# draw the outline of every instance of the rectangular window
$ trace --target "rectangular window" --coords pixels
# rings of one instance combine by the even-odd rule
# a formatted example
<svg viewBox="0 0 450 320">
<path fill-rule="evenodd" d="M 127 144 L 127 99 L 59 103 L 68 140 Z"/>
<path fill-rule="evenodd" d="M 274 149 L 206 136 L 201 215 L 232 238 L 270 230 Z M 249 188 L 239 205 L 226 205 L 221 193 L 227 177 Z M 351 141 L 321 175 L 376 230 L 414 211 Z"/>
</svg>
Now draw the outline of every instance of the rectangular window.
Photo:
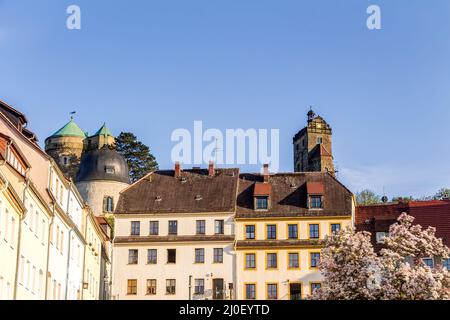
<svg viewBox="0 0 450 320">
<path fill-rule="evenodd" d="M 313 209 L 318 209 L 322 208 L 322 196 L 310 196 L 310 208 Z"/>
<path fill-rule="evenodd" d="M 177 221 L 169 221 L 169 229 L 168 231 L 169 235 L 177 235 L 178 233 L 177 225 Z"/>
<path fill-rule="evenodd" d="M 259 210 L 267 210 L 268 208 L 268 197 L 256 197 L 256 209 Z"/>
<path fill-rule="evenodd" d="M 150 264 L 157 264 L 157 249 L 148 249 L 148 259 L 147 263 Z"/>
<path fill-rule="evenodd" d="M 424 258 L 423 261 L 425 265 L 431 268 L 434 268 L 434 263 L 433 258 Z"/>
<path fill-rule="evenodd" d="M 135 279 L 129 279 L 127 282 L 127 295 L 137 295 L 137 280 Z"/>
<path fill-rule="evenodd" d="M 168 264 L 175 264 L 176 262 L 176 249 L 168 249 L 167 252 L 168 256 L 167 261 Z"/>
<path fill-rule="evenodd" d="M 167 279 L 166 282 L 166 294 L 169 295 L 175 295 L 176 293 L 176 280 L 174 279 Z"/>
<path fill-rule="evenodd" d="M 266 258 L 266 263 L 267 269 L 276 269 L 277 267 L 277 253 L 267 253 Z"/>
<path fill-rule="evenodd" d="M 288 227 L 288 239 L 298 239 L 298 225 L 296 224 L 289 224 Z"/>
<path fill-rule="evenodd" d="M 314 294 L 315 291 L 320 289 L 321 287 L 321 283 L 311 283 L 310 286 L 311 294 Z"/>
<path fill-rule="evenodd" d="M 294 269 L 299 268 L 299 253 L 289 253 L 288 255 L 289 263 L 289 267 L 290 269 Z"/>
<path fill-rule="evenodd" d="M 200 249 L 195 249 L 195 263 L 204 263 L 204 249 L 202 248 L 198 248 Z"/>
<path fill-rule="evenodd" d="M 310 253 L 310 267 L 313 268 L 318 268 L 320 259 L 320 253 Z"/>
<path fill-rule="evenodd" d="M 449 272 L 450 270 L 450 259 L 443 259 L 442 264 L 443 268 L 446 268 Z"/>
<path fill-rule="evenodd" d="M 339 232 L 341 228 L 341 224 L 337 223 L 339 224 L 331 224 L 331 232 L 332 234 L 337 233 Z"/>
<path fill-rule="evenodd" d="M 245 235 L 246 240 L 254 240 L 255 238 L 255 225 L 247 225 L 245 226 L 246 232 L 246 237 Z"/>
<path fill-rule="evenodd" d="M 256 254 L 254 253 L 249 253 L 245 254 L 245 269 L 256 269 Z"/>
<path fill-rule="evenodd" d="M 277 300 L 278 298 L 278 284 L 267 284 L 267 299 L 270 300 Z"/>
<path fill-rule="evenodd" d="M 275 225 L 267 225 L 266 228 L 266 238 L 272 240 L 278 239 L 277 238 L 277 226 Z"/>
<path fill-rule="evenodd" d="M 149 235 L 159 235 L 159 222 L 157 221 L 150 221 L 149 228 Z"/>
<path fill-rule="evenodd" d="M 138 250 L 134 249 L 130 249 L 129 252 L 129 257 L 128 264 L 133 265 L 138 264 Z"/>
<path fill-rule="evenodd" d="M 256 284 L 246 284 L 245 287 L 245 299 L 248 300 L 255 300 L 256 298 Z"/>
<path fill-rule="evenodd" d="M 205 286 L 204 285 L 204 279 L 195 279 L 195 287 L 194 294 L 198 295 L 202 295 L 204 294 L 204 290 Z"/>
<path fill-rule="evenodd" d="M 131 235 L 134 236 L 140 236 L 140 222 L 138 221 L 132 221 L 131 224 Z"/>
<path fill-rule="evenodd" d="M 157 291 L 157 280 L 155 279 L 148 279 L 147 282 L 147 295 L 156 295 Z"/>
<path fill-rule="evenodd" d="M 310 224 L 309 227 L 309 238 L 312 239 L 319 239 L 320 235 L 319 234 L 319 225 L 317 224 Z"/>
<path fill-rule="evenodd" d="M 224 220 L 215 220 L 215 233 L 216 235 L 220 235 L 224 234 Z"/>
<path fill-rule="evenodd" d="M 223 248 L 214 248 L 214 258 L 213 262 L 216 263 L 223 263 Z"/>
<path fill-rule="evenodd" d="M 206 230 L 205 229 L 205 224 L 206 224 L 205 220 L 197 220 L 196 223 L 196 234 L 199 235 L 205 235 Z"/>
<path fill-rule="evenodd" d="M 385 238 L 389 236 L 389 233 L 387 232 L 376 232 L 376 240 L 377 244 L 384 244 Z"/>
</svg>

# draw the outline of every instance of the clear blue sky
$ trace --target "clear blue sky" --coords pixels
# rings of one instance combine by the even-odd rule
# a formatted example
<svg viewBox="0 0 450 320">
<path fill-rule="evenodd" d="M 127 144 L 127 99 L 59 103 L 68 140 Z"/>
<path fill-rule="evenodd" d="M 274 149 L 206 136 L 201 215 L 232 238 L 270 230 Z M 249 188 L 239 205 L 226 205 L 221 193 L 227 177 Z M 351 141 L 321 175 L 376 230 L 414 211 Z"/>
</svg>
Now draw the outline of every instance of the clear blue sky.
<svg viewBox="0 0 450 320">
<path fill-rule="evenodd" d="M 450 185 L 450 1 L 446 0 L 370 0 L 312 0 L 308 1 L 292 0 L 134 0 L 130 1 L 82 0 L 0 0 L 0 98 L 27 114 L 42 143 L 47 136 L 67 122 L 69 111 L 77 110 L 76 120 L 83 129 L 92 133 L 105 121 L 115 134 L 131 130 L 152 149 L 162 168 L 170 168 L 171 134 L 175 128 L 192 128 L 194 120 L 202 120 L 206 128 L 280 128 L 281 171 L 293 171 L 291 137 L 305 125 L 309 104 L 331 124 L 334 130 L 334 155 L 340 171 L 339 178 L 355 192 L 367 187 L 388 195 L 430 195 L 441 187 Z M 372 32 L 366 28 L 366 7 L 377 3 L 382 9 L 382 30 Z M 82 31 L 66 30 L 66 7 L 71 4 L 80 5 L 82 12 Z M 246 166 L 241 169 L 254 172 L 260 168 Z"/>
</svg>

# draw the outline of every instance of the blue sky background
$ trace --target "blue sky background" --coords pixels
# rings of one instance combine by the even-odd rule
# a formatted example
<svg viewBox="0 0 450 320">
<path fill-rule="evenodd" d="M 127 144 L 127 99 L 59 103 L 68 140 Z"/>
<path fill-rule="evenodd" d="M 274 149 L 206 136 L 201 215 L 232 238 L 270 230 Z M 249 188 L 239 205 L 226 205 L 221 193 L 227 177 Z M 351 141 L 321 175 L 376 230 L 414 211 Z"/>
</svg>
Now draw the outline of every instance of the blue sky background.
<svg viewBox="0 0 450 320">
<path fill-rule="evenodd" d="M 309 104 L 331 124 L 334 130 L 334 154 L 339 170 L 338 177 L 355 192 L 367 187 L 390 196 L 401 195 L 423 196 L 433 194 L 441 187 L 450 185 L 450 0 L 389 0 L 310 0 L 179 0 L 141 1 L 71 0 L 0 0 L 0 98 L 27 114 L 31 127 L 43 142 L 45 138 L 68 121 L 70 111 L 77 110 L 76 121 L 83 129 L 93 134 L 105 120 L 115 134 L 131 130 L 152 149 L 162 168 L 172 167 L 169 154 L 174 143 L 169 140 L 173 129 L 192 128 L 194 120 L 203 120 L 205 128 L 280 128 L 281 171 L 293 171 L 291 137 L 305 125 Z M 366 9 L 371 3 L 381 6 L 383 31 L 371 31 L 366 28 Z M 69 4 L 78 4 L 82 11 L 82 31 L 69 31 L 65 26 Z M 260 171 L 258 166 L 246 166 L 244 171 Z"/>
</svg>

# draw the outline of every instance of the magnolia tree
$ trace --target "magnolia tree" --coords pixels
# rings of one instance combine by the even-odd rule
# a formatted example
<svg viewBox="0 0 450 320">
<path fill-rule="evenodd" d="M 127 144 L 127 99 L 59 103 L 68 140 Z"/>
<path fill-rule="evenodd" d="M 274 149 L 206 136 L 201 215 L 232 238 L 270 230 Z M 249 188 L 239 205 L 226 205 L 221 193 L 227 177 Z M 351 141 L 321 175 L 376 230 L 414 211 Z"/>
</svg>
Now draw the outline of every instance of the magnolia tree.
<svg viewBox="0 0 450 320">
<path fill-rule="evenodd" d="M 450 250 L 435 235 L 435 228 L 429 227 L 425 230 L 419 225 L 413 225 L 414 218 L 404 213 L 398 218 L 398 222 L 390 227 L 389 236 L 385 238 L 385 247 L 377 256 L 371 243 L 371 234 L 366 232 L 355 232 L 351 229 L 345 229 L 328 238 L 325 247 L 322 251 L 319 268 L 325 279 L 322 287 L 314 292 L 310 299 L 325 300 L 350 300 L 354 299 L 363 300 L 386 299 L 395 300 L 419 300 L 450 299 L 450 273 L 442 267 L 441 260 L 449 258 Z M 436 264 L 432 269 L 424 263 L 424 258 L 434 257 Z"/>
</svg>

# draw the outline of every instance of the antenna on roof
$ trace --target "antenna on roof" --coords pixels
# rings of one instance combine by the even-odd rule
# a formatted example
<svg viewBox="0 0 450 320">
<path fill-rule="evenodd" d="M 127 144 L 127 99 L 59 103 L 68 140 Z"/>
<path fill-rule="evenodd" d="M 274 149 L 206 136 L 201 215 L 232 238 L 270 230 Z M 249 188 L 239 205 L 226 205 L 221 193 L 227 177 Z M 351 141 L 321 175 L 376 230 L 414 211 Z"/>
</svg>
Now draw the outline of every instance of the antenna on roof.
<svg viewBox="0 0 450 320">
<path fill-rule="evenodd" d="M 215 139 L 215 147 L 213 151 L 214 153 L 214 162 L 217 167 L 218 157 L 218 151 L 222 151 L 222 149 L 219 149 L 218 146 L 218 140 L 216 136 Z"/>
<path fill-rule="evenodd" d="M 70 111 L 70 117 L 72 121 L 74 117 L 74 116 L 76 113 L 76 111 L 72 111 L 71 113 Z"/>
</svg>

